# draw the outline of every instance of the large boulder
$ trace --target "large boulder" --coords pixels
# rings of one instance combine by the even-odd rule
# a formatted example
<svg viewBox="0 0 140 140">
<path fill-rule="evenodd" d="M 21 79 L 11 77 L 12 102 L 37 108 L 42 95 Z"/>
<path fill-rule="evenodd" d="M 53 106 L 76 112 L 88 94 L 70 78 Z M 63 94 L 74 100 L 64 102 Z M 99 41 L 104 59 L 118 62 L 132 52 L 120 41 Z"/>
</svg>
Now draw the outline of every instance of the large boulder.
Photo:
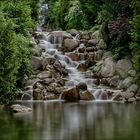
<svg viewBox="0 0 140 140">
<path fill-rule="evenodd" d="M 129 70 L 132 69 L 132 62 L 128 59 L 122 59 L 118 61 L 116 65 L 116 71 L 122 78 L 126 78 L 127 75 Z"/>
<path fill-rule="evenodd" d="M 73 87 L 75 88 L 71 88 L 63 91 L 61 98 L 62 99 L 70 101 L 79 100 L 80 98 L 79 92 L 78 92 L 77 88 Z"/>
<path fill-rule="evenodd" d="M 76 36 L 78 33 L 79 32 L 75 29 L 71 29 L 69 32 L 72 36 Z"/>
<path fill-rule="evenodd" d="M 42 79 L 51 78 L 52 76 L 51 72 L 49 71 L 43 71 L 37 75 L 37 78 Z"/>
<path fill-rule="evenodd" d="M 112 87 L 117 87 L 120 81 L 120 76 L 116 75 L 112 77 L 111 77 L 109 81 L 109 85 Z"/>
<path fill-rule="evenodd" d="M 77 69 L 84 72 L 87 70 L 87 66 L 84 62 L 79 64 L 78 63 Z"/>
<path fill-rule="evenodd" d="M 136 93 L 137 92 L 139 88 L 138 85 L 134 84 L 133 84 L 130 86 L 129 87 L 127 90 L 127 92 L 131 92 Z"/>
<path fill-rule="evenodd" d="M 77 86 L 76 84 L 76 88 L 79 90 L 87 90 L 87 86 L 86 83 L 82 82 L 80 82 Z"/>
<path fill-rule="evenodd" d="M 95 39 L 91 39 L 88 41 L 88 45 L 91 46 L 95 46 L 97 44 L 97 40 Z"/>
<path fill-rule="evenodd" d="M 67 31 L 54 31 L 49 34 L 50 35 L 55 36 L 56 37 L 60 37 L 60 36 L 64 38 L 64 39 L 68 38 L 72 39 L 70 38 L 73 38 L 71 34 L 66 32 Z"/>
<path fill-rule="evenodd" d="M 13 110 L 12 111 L 16 113 L 16 112 L 20 112 L 23 113 L 32 111 L 32 109 L 28 107 L 18 104 L 14 104 L 9 107 Z"/>
<path fill-rule="evenodd" d="M 104 77 L 110 77 L 114 76 L 115 72 L 115 68 L 116 70 L 115 66 L 115 62 L 112 60 L 114 59 L 108 58 L 104 60 L 101 70 L 101 75 Z"/>
<path fill-rule="evenodd" d="M 32 56 L 30 62 L 31 66 L 33 70 L 37 70 L 41 68 L 42 68 L 43 60 L 43 58 L 41 57 Z"/>
<path fill-rule="evenodd" d="M 80 96 L 80 100 L 94 100 L 95 98 L 92 93 L 87 90 L 79 92 Z"/>
<path fill-rule="evenodd" d="M 61 94 L 63 92 L 64 88 L 65 87 L 61 86 L 57 83 L 51 83 L 50 85 L 46 86 L 46 91 L 49 92 L 56 94 Z"/>
<path fill-rule="evenodd" d="M 70 52 L 75 50 L 77 47 L 78 49 L 79 43 L 77 40 L 71 39 L 65 39 L 64 42 L 64 44 L 63 44 L 65 48 L 63 49 L 67 52 Z"/>
<path fill-rule="evenodd" d="M 66 55 L 71 58 L 72 61 L 79 61 L 80 60 L 80 56 L 79 53 L 73 52 L 69 52 L 71 53 L 67 53 Z"/>
<path fill-rule="evenodd" d="M 118 86 L 119 89 L 125 89 L 125 90 L 131 86 L 133 82 L 134 79 L 131 77 L 127 77 L 127 78 L 121 81 L 120 82 Z"/>
<path fill-rule="evenodd" d="M 52 31 L 54 32 L 50 32 L 47 37 L 47 41 L 51 42 L 53 44 L 62 44 L 65 38 L 66 39 L 67 38 L 72 39 L 73 38 L 71 34 L 66 32 L 67 31 Z"/>
<path fill-rule="evenodd" d="M 97 44 L 102 38 L 102 35 L 100 31 L 99 30 L 95 31 L 92 35 L 91 38 L 96 40 Z"/>
</svg>

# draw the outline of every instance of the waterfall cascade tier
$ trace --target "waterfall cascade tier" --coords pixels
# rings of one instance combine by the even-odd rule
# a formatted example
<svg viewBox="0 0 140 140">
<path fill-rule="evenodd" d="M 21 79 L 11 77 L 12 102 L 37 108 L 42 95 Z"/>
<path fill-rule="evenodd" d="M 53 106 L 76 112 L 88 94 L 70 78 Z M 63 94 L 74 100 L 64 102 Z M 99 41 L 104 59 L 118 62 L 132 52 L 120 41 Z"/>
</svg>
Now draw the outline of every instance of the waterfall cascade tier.
<svg viewBox="0 0 140 140">
<path fill-rule="evenodd" d="M 92 99 L 101 99 L 105 100 L 113 98 L 110 93 L 119 92 L 109 89 L 108 87 L 104 87 L 100 85 L 100 81 L 99 76 L 95 75 L 93 70 L 95 63 L 95 57 L 98 57 L 96 53 L 97 48 L 96 44 L 98 40 L 90 40 L 92 36 L 88 33 L 85 34 L 81 32 L 78 32 L 74 35 L 65 31 L 57 31 L 47 32 L 43 29 L 46 24 L 47 20 L 48 9 L 48 5 L 41 3 L 40 7 L 41 7 L 40 25 L 34 34 L 34 38 L 36 43 L 36 51 L 32 52 L 39 57 L 34 56 L 32 57 L 31 64 L 33 68 L 36 72 L 36 74 L 32 76 L 32 78 L 28 80 L 25 87 L 21 93 L 21 98 L 24 100 L 28 99 L 41 100 L 55 99 L 59 97 L 63 99 L 64 95 L 62 95 L 65 91 L 70 89 L 67 94 L 74 94 L 74 98 L 79 99 L 83 99 L 87 100 Z M 70 95 L 65 95 L 67 99 Z M 79 88 L 77 91 L 77 87 Z"/>
</svg>

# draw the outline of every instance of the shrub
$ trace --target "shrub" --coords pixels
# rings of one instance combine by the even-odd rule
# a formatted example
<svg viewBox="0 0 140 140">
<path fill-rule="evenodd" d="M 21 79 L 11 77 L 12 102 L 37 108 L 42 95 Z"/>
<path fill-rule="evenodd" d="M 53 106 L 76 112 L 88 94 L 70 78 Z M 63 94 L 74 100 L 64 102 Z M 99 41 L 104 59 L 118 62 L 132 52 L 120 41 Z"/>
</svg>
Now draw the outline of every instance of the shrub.
<svg viewBox="0 0 140 140">
<path fill-rule="evenodd" d="M 137 78 L 140 78 L 140 2 L 137 0 L 132 0 L 131 5 L 132 10 L 133 8 L 133 17 L 131 21 L 130 22 L 132 29 L 131 27 L 130 34 L 132 39 L 132 43 L 131 41 L 129 48 L 130 47 L 131 50 L 133 55 L 132 54 L 133 58 L 134 66 L 139 74 L 139 77 Z"/>
<path fill-rule="evenodd" d="M 16 84 L 17 78 L 16 74 L 18 73 L 18 70 L 20 66 L 20 62 L 19 62 L 17 57 L 18 51 L 17 44 L 18 44 L 15 32 L 13 30 L 13 23 L 9 20 L 5 20 L 7 21 L 0 21 L 0 29 L 4 29 L 2 30 L 0 30 L 0 104 L 3 103 L 8 103 L 14 99 L 16 95 Z"/>
<path fill-rule="evenodd" d="M 80 2 L 77 0 L 75 1 L 71 1 L 70 3 L 70 7 L 66 16 L 65 19 L 67 23 L 67 29 L 75 28 L 76 29 L 87 29 L 88 27 L 88 22 L 85 15 L 82 10 L 80 6 Z"/>
</svg>

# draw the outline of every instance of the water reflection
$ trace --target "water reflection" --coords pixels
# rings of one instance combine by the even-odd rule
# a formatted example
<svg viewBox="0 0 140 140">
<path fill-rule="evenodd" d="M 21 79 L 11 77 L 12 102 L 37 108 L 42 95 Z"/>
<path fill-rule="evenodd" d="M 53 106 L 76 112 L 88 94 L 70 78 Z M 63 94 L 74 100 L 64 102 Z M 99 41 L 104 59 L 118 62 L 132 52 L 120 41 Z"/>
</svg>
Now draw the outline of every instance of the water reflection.
<svg viewBox="0 0 140 140">
<path fill-rule="evenodd" d="M 5 117 L 0 118 L 0 124 L 4 123 L 3 118 L 5 121 L 5 126 L 4 124 L 0 126 L 0 140 L 3 133 L 7 134 L 8 129 L 11 138 L 11 134 L 14 140 L 19 138 L 20 135 L 24 139 L 31 139 L 35 140 L 44 139 L 51 140 L 49 139 L 82 140 L 110 140 L 135 139 L 139 139 L 140 135 L 139 131 L 140 127 L 140 122 L 139 118 L 140 114 L 139 109 L 139 104 L 127 104 L 129 105 L 123 104 L 114 103 L 98 102 L 84 102 L 72 103 L 56 101 L 57 102 L 37 102 L 29 103 L 28 101 L 28 106 L 33 107 L 33 112 L 25 114 L 16 114 L 12 117 L 5 114 Z M 9 118 L 5 120 L 6 116 Z M 25 134 L 27 136 L 24 138 Z M 27 105 L 27 103 L 23 103 Z"/>
</svg>

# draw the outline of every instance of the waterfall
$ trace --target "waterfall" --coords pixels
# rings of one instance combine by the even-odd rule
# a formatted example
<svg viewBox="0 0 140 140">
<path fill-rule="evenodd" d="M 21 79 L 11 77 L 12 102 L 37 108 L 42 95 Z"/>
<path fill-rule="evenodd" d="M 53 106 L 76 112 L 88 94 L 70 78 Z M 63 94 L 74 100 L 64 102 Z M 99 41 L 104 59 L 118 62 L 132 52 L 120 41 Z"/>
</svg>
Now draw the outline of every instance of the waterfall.
<svg viewBox="0 0 140 140">
<path fill-rule="evenodd" d="M 39 24 L 36 28 L 37 31 L 42 31 L 42 27 L 45 26 L 48 28 L 49 24 L 48 20 L 47 22 L 48 18 L 48 11 L 49 9 L 48 4 L 44 3 L 45 2 L 40 2 L 39 6 L 40 8 L 39 22 Z"/>
<path fill-rule="evenodd" d="M 60 49 L 62 47 L 63 47 L 65 39 L 71 39 L 74 41 L 76 40 L 77 42 L 77 36 L 74 37 L 70 34 L 64 31 L 58 31 L 48 32 L 43 30 L 46 19 L 46 14 L 48 11 L 48 4 L 41 3 L 40 6 L 41 7 L 40 24 L 38 27 L 38 30 L 35 32 L 41 36 L 37 41 L 38 41 L 38 47 L 42 49 L 43 51 L 41 55 L 42 58 L 46 60 L 50 60 L 49 59 L 53 60 L 57 60 L 61 65 L 68 73 L 69 74 L 65 77 L 65 81 L 66 80 L 63 88 L 66 89 L 68 89 L 74 87 L 80 83 L 85 83 L 87 86 L 87 90 L 94 95 L 96 99 L 108 99 L 107 95 L 104 91 L 103 89 L 97 89 L 101 87 L 97 87 L 96 82 L 97 79 L 94 79 L 94 76 L 92 70 L 86 67 L 86 70 L 80 70 L 79 67 L 81 64 L 85 64 L 86 60 L 85 62 L 86 57 L 84 53 L 81 53 L 77 51 L 85 46 L 84 45 L 83 43 L 79 44 L 79 45 L 75 50 L 66 52 L 65 51 Z M 32 84 L 30 89 L 24 91 L 27 93 L 22 96 L 23 100 L 25 98 L 26 94 L 33 95 L 33 91 L 34 91 Z M 72 53 L 78 53 L 79 59 L 77 60 L 73 60 L 69 55 Z M 59 77 L 54 76 L 53 78 L 57 78 L 54 81 L 60 80 Z M 50 66 L 49 70 L 51 71 L 51 70 L 53 66 Z M 39 81 L 35 81 L 36 84 Z M 49 89 L 46 89 L 46 93 L 47 91 Z"/>
</svg>

